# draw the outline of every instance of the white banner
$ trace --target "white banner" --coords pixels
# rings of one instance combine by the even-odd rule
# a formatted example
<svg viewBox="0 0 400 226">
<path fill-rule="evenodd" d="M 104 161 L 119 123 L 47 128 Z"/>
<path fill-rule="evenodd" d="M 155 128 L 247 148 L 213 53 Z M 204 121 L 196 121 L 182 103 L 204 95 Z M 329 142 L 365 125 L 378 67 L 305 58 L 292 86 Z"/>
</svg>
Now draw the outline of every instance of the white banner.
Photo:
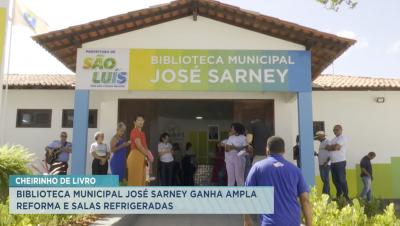
<svg viewBox="0 0 400 226">
<path fill-rule="evenodd" d="M 78 49 L 76 72 L 76 89 L 93 90 L 99 89 L 120 90 L 128 90 L 129 68 L 129 56 L 130 52 L 129 49 Z"/>
</svg>

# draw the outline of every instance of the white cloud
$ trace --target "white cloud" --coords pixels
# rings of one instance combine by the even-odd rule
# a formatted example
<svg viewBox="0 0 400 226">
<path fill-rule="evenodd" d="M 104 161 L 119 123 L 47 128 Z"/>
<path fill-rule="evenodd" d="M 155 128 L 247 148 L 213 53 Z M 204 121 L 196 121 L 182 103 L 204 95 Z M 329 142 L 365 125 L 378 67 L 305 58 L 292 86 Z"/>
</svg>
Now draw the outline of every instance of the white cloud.
<svg viewBox="0 0 400 226">
<path fill-rule="evenodd" d="M 358 37 L 358 36 L 355 32 L 347 30 L 343 30 L 335 34 L 338 36 L 346 38 L 353 39 L 357 41 L 355 45 L 354 44 L 354 48 L 360 49 L 365 48 L 369 46 L 369 43 L 366 38 L 362 37 Z"/>
<path fill-rule="evenodd" d="M 390 54 L 395 54 L 400 53 L 400 40 L 399 40 L 395 42 L 394 42 L 388 50 L 387 52 Z"/>
</svg>

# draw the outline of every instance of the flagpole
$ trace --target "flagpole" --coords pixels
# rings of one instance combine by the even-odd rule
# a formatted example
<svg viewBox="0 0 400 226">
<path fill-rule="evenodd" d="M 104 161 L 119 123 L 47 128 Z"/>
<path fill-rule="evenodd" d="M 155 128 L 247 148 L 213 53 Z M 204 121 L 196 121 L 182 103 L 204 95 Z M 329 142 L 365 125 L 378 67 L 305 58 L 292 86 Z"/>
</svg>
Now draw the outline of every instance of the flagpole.
<svg viewBox="0 0 400 226">
<path fill-rule="evenodd" d="M 11 40 L 12 36 L 12 28 L 14 12 L 14 0 L 5 0 L 7 9 L 6 18 L 4 44 L 3 42 L 4 48 L 0 69 L 0 126 L 0 145 L 5 144 L 5 122 L 7 106 L 8 81 L 8 77 L 10 65 Z M 4 90 L 4 95 L 3 92 L 3 85 L 5 85 Z M 5 84 L 3 83 L 5 79 Z"/>
<path fill-rule="evenodd" d="M 8 63 L 7 61 L 6 73 L 3 75 L 6 77 L 5 82 L 5 86 L 3 104 L 2 108 L 3 110 L 1 122 L 2 125 L 5 125 L 0 129 L 4 130 L 1 132 L 3 135 L 3 139 L 4 141 L 5 128 L 6 128 L 5 124 L 6 124 L 7 113 L 8 105 L 8 95 L 10 67 L 11 61 L 11 51 L 12 47 L 13 27 L 13 19 L 15 15 L 15 12 L 14 7 L 11 7 L 12 11 L 10 12 L 12 12 L 10 20 L 10 30 L 9 28 L 10 33 L 9 38 L 7 51 L 7 55 Z"/>
</svg>

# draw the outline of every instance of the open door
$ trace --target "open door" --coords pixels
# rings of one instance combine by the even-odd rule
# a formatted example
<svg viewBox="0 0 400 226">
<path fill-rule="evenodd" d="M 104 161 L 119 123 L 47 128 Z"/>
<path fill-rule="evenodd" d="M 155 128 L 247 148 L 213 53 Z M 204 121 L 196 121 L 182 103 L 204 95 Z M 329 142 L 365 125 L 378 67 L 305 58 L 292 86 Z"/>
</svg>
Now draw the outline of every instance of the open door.
<svg viewBox="0 0 400 226">
<path fill-rule="evenodd" d="M 274 107 L 274 100 L 238 100 L 234 102 L 234 121 L 242 123 L 248 129 L 251 121 L 257 119 L 261 120 L 267 127 L 272 129 L 272 134 L 275 134 Z"/>
<path fill-rule="evenodd" d="M 152 127 L 157 126 L 157 119 L 156 114 L 157 110 L 155 109 L 156 105 L 153 101 L 143 100 L 130 100 L 121 99 L 119 102 L 118 120 L 125 123 L 127 127 L 127 139 L 131 131 L 134 127 L 134 121 L 136 116 L 140 114 L 145 117 L 145 122 L 143 130 L 145 132 L 148 143 L 151 139 L 152 134 L 156 133 L 151 133 Z"/>
</svg>

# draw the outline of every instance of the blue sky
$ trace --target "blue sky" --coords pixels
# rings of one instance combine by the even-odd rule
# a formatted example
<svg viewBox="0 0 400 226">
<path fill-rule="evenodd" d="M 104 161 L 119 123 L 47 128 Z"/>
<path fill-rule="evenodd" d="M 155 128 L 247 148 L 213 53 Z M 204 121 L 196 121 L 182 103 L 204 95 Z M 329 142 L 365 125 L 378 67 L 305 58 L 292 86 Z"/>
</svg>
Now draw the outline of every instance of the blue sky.
<svg viewBox="0 0 400 226">
<path fill-rule="evenodd" d="M 358 40 L 357 44 L 353 46 L 332 65 L 327 68 L 324 73 L 360 76 L 383 77 L 400 77 L 400 0 L 373 1 L 361 0 L 355 9 L 349 9 L 344 4 L 338 12 L 327 9 L 322 5 L 313 0 L 222 0 L 222 2 L 299 24 L 323 31 Z M 102 18 L 139 9 L 158 4 L 170 2 L 159 0 L 148 0 L 144 1 L 132 0 L 19 0 L 22 2 L 48 23 L 51 29 L 60 29 L 65 27 L 83 23 Z M 30 39 L 32 32 L 26 28 L 14 25 L 10 73 L 72 73 L 53 58 Z"/>
</svg>

